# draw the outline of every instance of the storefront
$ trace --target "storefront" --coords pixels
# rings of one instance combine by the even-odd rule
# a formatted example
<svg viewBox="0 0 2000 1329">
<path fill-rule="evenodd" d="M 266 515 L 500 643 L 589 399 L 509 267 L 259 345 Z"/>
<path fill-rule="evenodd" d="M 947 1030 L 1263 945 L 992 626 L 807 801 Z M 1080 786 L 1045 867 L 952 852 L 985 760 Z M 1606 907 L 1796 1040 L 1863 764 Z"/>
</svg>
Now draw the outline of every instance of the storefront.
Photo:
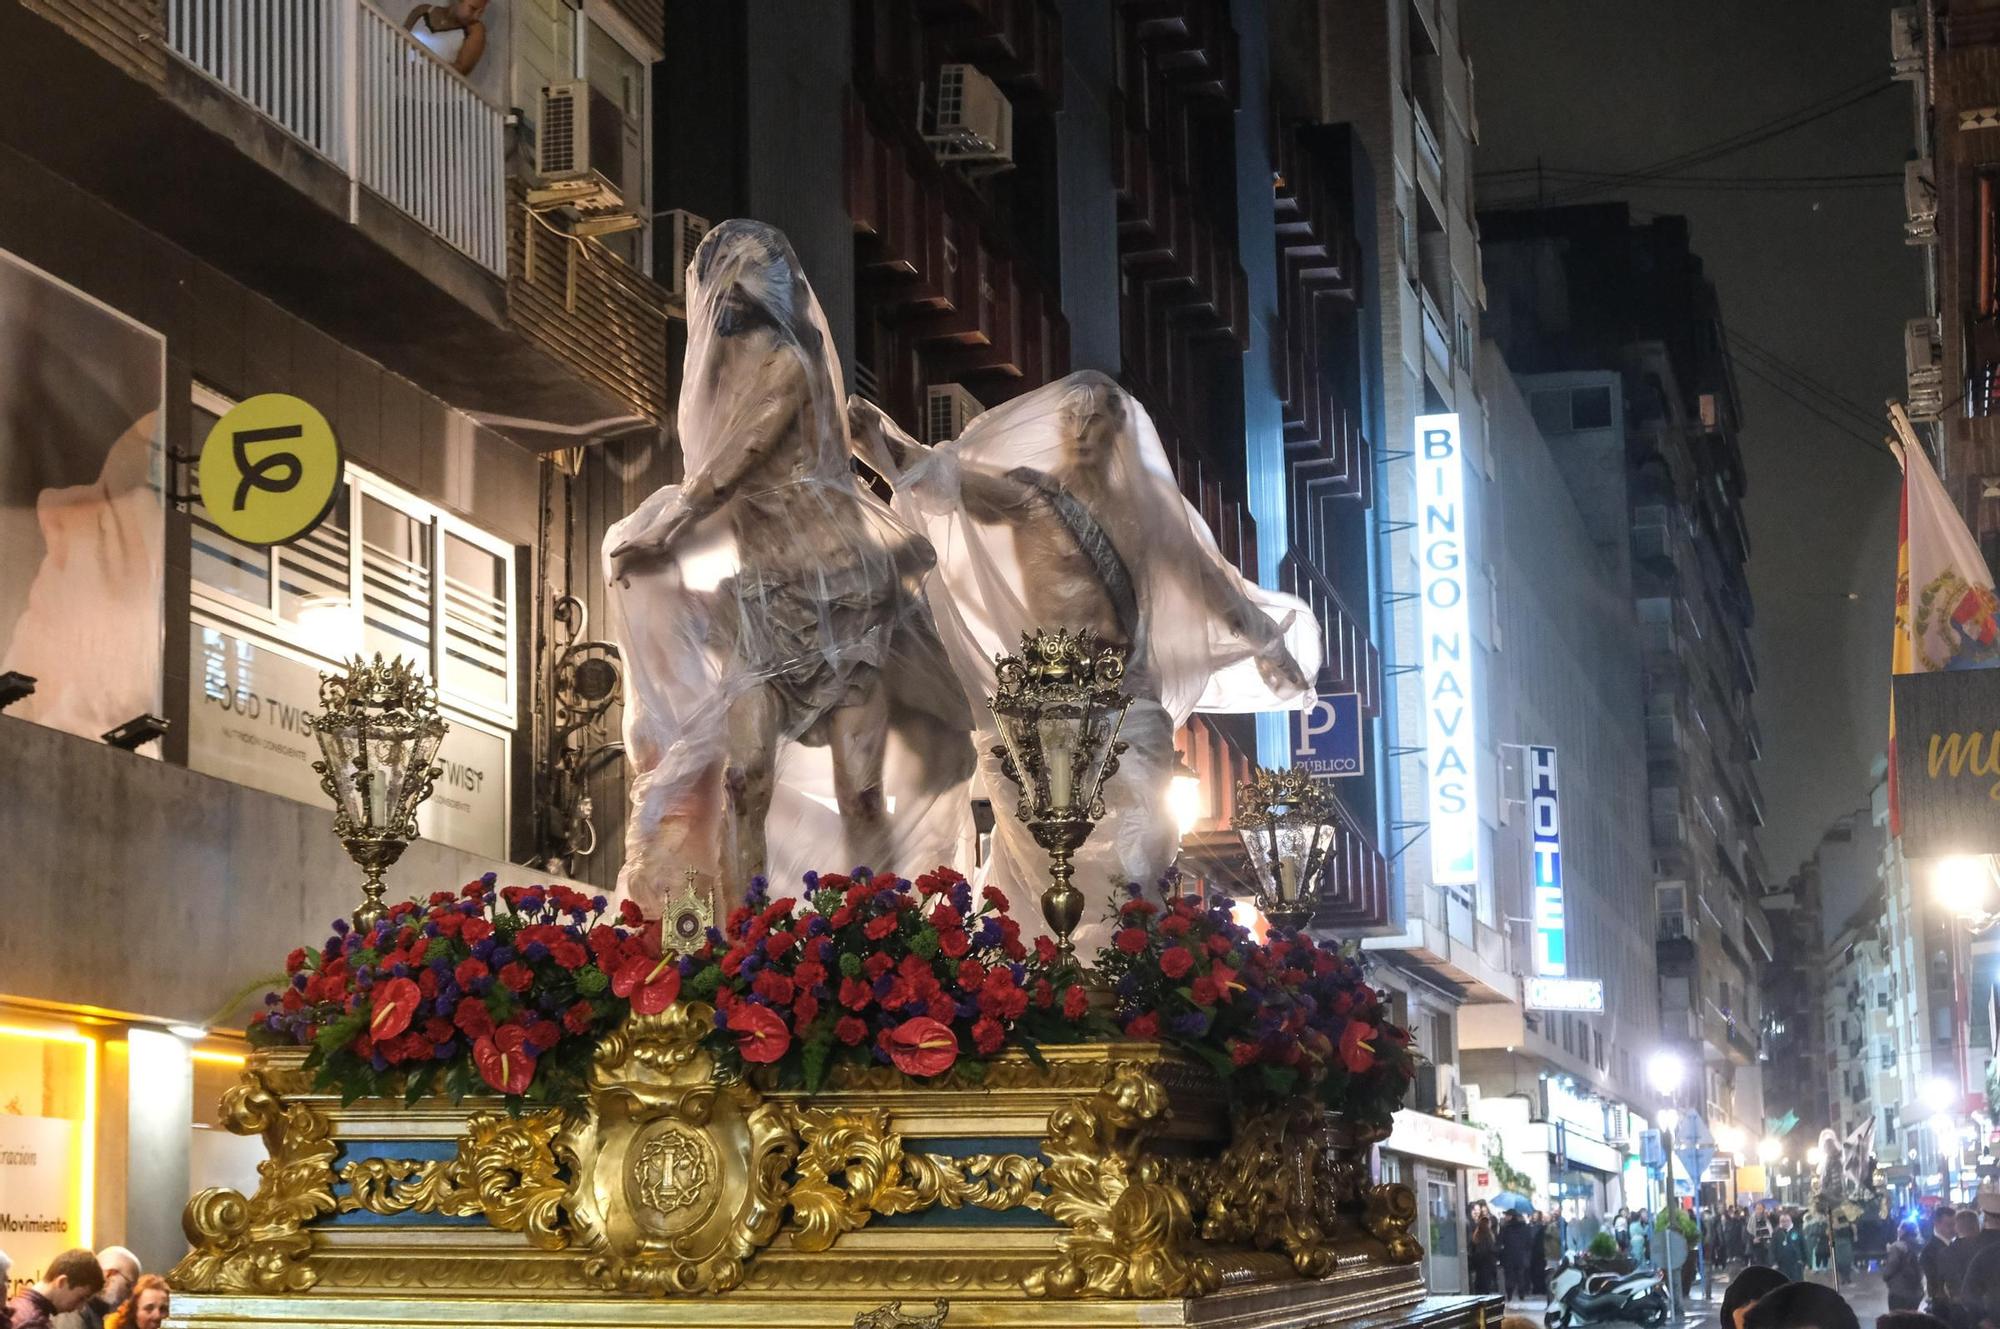
<svg viewBox="0 0 2000 1329">
<path fill-rule="evenodd" d="M 188 1194 L 212 1184 L 254 1188 L 262 1142 L 222 1132 L 214 1123 L 216 1102 L 244 1065 L 240 1043 L 98 1013 L 12 1004 L 0 998 L 0 1246 L 11 1258 L 14 1287 L 36 1280 L 50 1258 L 68 1248 L 123 1244 L 137 1251 L 148 1268 L 163 1270 L 185 1250 L 178 1219 Z"/>
<path fill-rule="evenodd" d="M 1393 1132 L 1380 1148 L 1380 1180 L 1408 1185 L 1415 1194 L 1420 1211 L 1425 1248 L 1425 1270 L 1429 1291 L 1439 1296 L 1468 1290 L 1465 1260 L 1465 1216 L 1469 1187 L 1477 1183 L 1467 1173 L 1487 1167 L 1485 1132 L 1471 1125 L 1405 1109 L 1395 1114 Z"/>
</svg>

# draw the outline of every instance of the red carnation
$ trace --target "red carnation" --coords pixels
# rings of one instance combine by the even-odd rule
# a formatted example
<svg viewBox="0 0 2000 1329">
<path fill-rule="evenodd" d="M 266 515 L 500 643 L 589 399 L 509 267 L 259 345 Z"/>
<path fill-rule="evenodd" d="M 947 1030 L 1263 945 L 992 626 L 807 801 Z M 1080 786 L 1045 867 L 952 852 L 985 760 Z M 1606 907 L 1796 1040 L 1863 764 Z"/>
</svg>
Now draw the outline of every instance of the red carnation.
<svg viewBox="0 0 2000 1329">
<path fill-rule="evenodd" d="M 629 999 L 634 1012 L 641 1015 L 657 1015 L 677 1000 L 681 985 L 681 976 L 676 957 L 668 955 L 655 959 L 642 954 L 633 956 L 622 963 L 612 982 L 612 989 L 615 995 Z"/>
<path fill-rule="evenodd" d="M 1179 937 L 1188 932 L 1191 926 L 1189 920 L 1177 914 L 1165 918 L 1160 925 L 1161 932 L 1168 937 Z"/>
<path fill-rule="evenodd" d="M 421 1000 L 421 994 L 415 982 L 407 978 L 392 978 L 376 985 L 373 990 L 368 1033 L 377 1042 L 392 1038 L 408 1028 L 415 1011 Z"/>
<path fill-rule="evenodd" d="M 940 992 L 930 997 L 926 1004 L 926 1013 L 932 1018 L 948 1024 L 956 1017 L 956 1005 L 950 996 Z"/>
<path fill-rule="evenodd" d="M 884 1045 L 893 1064 L 904 1073 L 918 1077 L 938 1075 L 949 1069 L 958 1058 L 957 1038 L 946 1024 L 927 1016 L 919 1016 L 905 1021 L 884 1035 Z"/>
<path fill-rule="evenodd" d="M 550 945 L 551 956 L 564 970 L 575 970 L 587 963 L 589 956 L 584 947 L 576 941 L 564 939 Z"/>
<path fill-rule="evenodd" d="M 468 1037 L 474 1039 L 491 1034 L 494 1029 L 492 1017 L 484 1002 L 474 996 L 461 999 L 454 1010 L 452 1019 L 457 1028 Z"/>
<path fill-rule="evenodd" d="M 591 1004 L 588 1000 L 578 1000 L 565 1011 L 563 1017 L 563 1025 L 571 1034 L 580 1036 L 588 1032 L 596 1015 Z"/>
<path fill-rule="evenodd" d="M 628 898 L 620 901 L 619 906 L 619 916 L 621 923 L 627 927 L 639 927 L 644 921 L 643 911 L 635 901 Z"/>
<path fill-rule="evenodd" d="M 1142 928 L 1128 928 L 1119 929 L 1114 938 L 1116 948 L 1127 954 L 1137 954 L 1145 950 L 1148 944 L 1148 935 Z"/>
<path fill-rule="evenodd" d="M 958 927 L 952 927 L 939 932 L 939 949 L 945 956 L 955 959 L 965 956 L 970 948 L 969 937 L 963 929 Z"/>
<path fill-rule="evenodd" d="M 1343 1064 L 1349 1072 L 1357 1074 L 1369 1070 L 1375 1063 L 1375 1051 L 1367 1040 L 1375 1036 L 1376 1026 L 1356 1020 L 1350 1020 L 1343 1031 L 1339 1043 L 1339 1055 Z"/>
<path fill-rule="evenodd" d="M 982 1055 L 990 1055 L 999 1050 L 1005 1041 L 1005 1031 L 1001 1023 L 990 1017 L 979 1019 L 972 1027 L 971 1035 L 975 1049 Z"/>
<path fill-rule="evenodd" d="M 459 963 L 454 972 L 454 979 L 461 989 L 470 989 L 477 980 L 488 977 L 491 971 L 484 962 L 476 958 L 467 958 Z"/>
<path fill-rule="evenodd" d="M 766 969 L 758 973 L 752 984 L 752 991 L 777 1005 L 789 1004 L 793 1000 L 794 992 L 793 979 L 777 971 Z"/>
<path fill-rule="evenodd" d="M 965 959 L 958 967 L 956 973 L 956 983 L 962 989 L 969 992 L 977 990 L 983 984 L 987 971 L 977 960 Z"/>
<path fill-rule="evenodd" d="M 493 935 L 494 929 L 493 925 L 487 918 L 474 916 L 465 918 L 461 926 L 461 937 L 470 946 Z"/>
<path fill-rule="evenodd" d="M 865 936 L 871 940 L 882 940 L 896 930 L 899 916 L 893 912 L 884 914 L 868 922 L 864 929 Z"/>
<path fill-rule="evenodd" d="M 781 957 L 797 941 L 797 934 L 789 929 L 772 932 L 764 942 L 767 955 L 773 958 Z"/>
<path fill-rule="evenodd" d="M 1249 1042 L 1233 1041 L 1229 1045 L 1229 1053 L 1232 1064 L 1238 1067 L 1250 1065 L 1256 1060 L 1258 1053 L 1257 1045 Z"/>
<path fill-rule="evenodd" d="M 1193 966 L 1194 958 L 1191 952 L 1181 946 L 1175 946 L 1166 950 L 1161 956 L 1160 965 L 1162 972 L 1171 979 L 1178 979 L 1186 975 Z"/>
<path fill-rule="evenodd" d="M 809 1024 L 816 1018 L 820 1008 L 818 999 L 809 992 L 801 992 L 793 1002 L 793 1013 L 796 1024 L 802 1028 Z"/>
<path fill-rule="evenodd" d="M 865 1009 L 873 1000 L 873 993 L 871 985 L 860 979 L 849 978 L 843 979 L 839 989 L 838 998 L 842 1006 L 857 1011 Z"/>
<path fill-rule="evenodd" d="M 286 972 L 295 973 L 305 968 L 307 952 L 303 947 L 295 949 L 288 954 L 286 961 Z"/>
<path fill-rule="evenodd" d="M 1036 937 L 1034 945 L 1036 962 L 1044 966 L 1052 966 L 1058 961 L 1059 951 L 1055 942 L 1047 936 Z"/>
<path fill-rule="evenodd" d="M 835 1036 L 845 1045 L 854 1046 L 862 1042 L 869 1031 L 866 1022 L 853 1016 L 843 1016 L 836 1023 L 834 1027 Z"/>
<path fill-rule="evenodd" d="M 863 963 L 863 974 L 870 981 L 880 977 L 895 966 L 895 961 L 883 953 L 877 952 L 868 956 Z"/>
<path fill-rule="evenodd" d="M 1130 1038 L 1141 1039 L 1156 1037 L 1158 1031 L 1158 1018 L 1156 1014 L 1149 1012 L 1133 1018 L 1125 1024 L 1124 1031 Z"/>
<path fill-rule="evenodd" d="M 1063 998 L 1063 1013 L 1066 1018 L 1073 1020 L 1082 1019 L 1088 1008 L 1088 995 L 1081 984 L 1073 984 L 1065 990 Z"/>
<path fill-rule="evenodd" d="M 1218 933 L 1210 936 L 1206 941 L 1205 946 L 1210 955 L 1218 957 L 1227 954 L 1232 947 L 1232 943 L 1228 937 Z"/>
<path fill-rule="evenodd" d="M 1209 1007 L 1218 1003 L 1220 992 L 1213 978 L 1206 976 L 1196 978 L 1191 987 L 1191 998 L 1198 1006 Z"/>
<path fill-rule="evenodd" d="M 769 1008 L 745 1002 L 728 1015 L 727 1027 L 738 1035 L 737 1049 L 743 1060 L 754 1063 L 772 1063 L 783 1057 L 790 1046 L 791 1035 L 782 1016 Z"/>
<path fill-rule="evenodd" d="M 519 1095 L 525 1092 L 534 1076 L 536 1061 L 526 1051 L 527 1033 L 520 1025 L 510 1024 L 499 1027 L 491 1036 L 479 1037 L 474 1043 L 473 1056 L 475 1065 L 484 1080 L 495 1089 L 506 1095 Z"/>
<path fill-rule="evenodd" d="M 498 976 L 500 983 L 517 993 L 525 991 L 533 984 L 533 971 L 524 963 L 515 960 L 503 967 Z"/>
</svg>

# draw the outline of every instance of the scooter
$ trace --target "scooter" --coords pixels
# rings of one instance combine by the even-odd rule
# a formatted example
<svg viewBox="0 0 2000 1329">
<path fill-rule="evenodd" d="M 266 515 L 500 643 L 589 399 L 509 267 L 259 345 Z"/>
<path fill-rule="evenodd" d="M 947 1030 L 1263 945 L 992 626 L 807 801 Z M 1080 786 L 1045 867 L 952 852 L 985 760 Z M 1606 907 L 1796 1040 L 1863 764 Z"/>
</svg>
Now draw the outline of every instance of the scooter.
<svg viewBox="0 0 2000 1329">
<path fill-rule="evenodd" d="M 1544 1316 L 1546 1329 L 1571 1329 L 1575 1325 L 1618 1321 L 1651 1327 L 1663 1324 L 1671 1308 L 1664 1271 L 1636 1271 L 1630 1274 L 1592 1273 L 1564 1258 L 1551 1279 L 1549 1307 Z"/>
</svg>

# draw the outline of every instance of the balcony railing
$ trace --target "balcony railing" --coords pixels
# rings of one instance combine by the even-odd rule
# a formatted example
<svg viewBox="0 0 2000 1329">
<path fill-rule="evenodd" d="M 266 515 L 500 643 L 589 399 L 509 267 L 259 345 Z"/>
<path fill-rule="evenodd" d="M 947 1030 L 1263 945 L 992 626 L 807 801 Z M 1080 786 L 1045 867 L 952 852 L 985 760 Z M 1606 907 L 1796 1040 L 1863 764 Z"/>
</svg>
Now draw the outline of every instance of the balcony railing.
<svg viewBox="0 0 2000 1329">
<path fill-rule="evenodd" d="M 168 0 L 167 41 L 173 52 L 379 197 L 398 208 L 489 270 L 504 276 L 506 251 L 503 111 L 366 0 Z"/>
</svg>

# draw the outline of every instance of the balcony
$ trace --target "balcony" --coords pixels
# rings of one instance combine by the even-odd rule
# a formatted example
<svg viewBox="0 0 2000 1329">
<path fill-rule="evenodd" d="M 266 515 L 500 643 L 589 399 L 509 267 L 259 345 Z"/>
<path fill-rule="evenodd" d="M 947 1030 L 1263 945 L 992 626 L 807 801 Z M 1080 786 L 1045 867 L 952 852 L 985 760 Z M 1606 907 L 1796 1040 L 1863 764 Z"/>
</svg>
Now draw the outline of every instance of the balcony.
<svg viewBox="0 0 2000 1329">
<path fill-rule="evenodd" d="M 1413 128 L 1413 157 L 1417 182 L 1440 221 L 1447 215 L 1443 178 L 1444 160 L 1441 145 L 1420 99 L 1411 96 L 1410 105 Z"/>
<path fill-rule="evenodd" d="M 1321 674 L 1316 682 L 1321 693 L 1356 692 L 1365 715 L 1379 714 L 1381 699 L 1381 670 L 1379 649 L 1370 637 L 1368 620 L 1351 612 L 1341 594 L 1310 559 L 1296 549 L 1289 551 L 1280 568 L 1280 588 L 1306 601 L 1320 625 L 1323 636 Z"/>
<path fill-rule="evenodd" d="M 596 244 L 552 235 L 551 262 L 523 272 L 525 211 L 511 203 L 504 112 L 407 36 L 389 14 L 364 0 L 157 0 L 71 0 L 42 14 L 12 0 L 0 3 L 0 141 L 334 337 L 532 447 L 568 446 L 586 438 L 657 427 L 667 414 L 666 327 L 670 312 L 665 292 Z"/>
</svg>

